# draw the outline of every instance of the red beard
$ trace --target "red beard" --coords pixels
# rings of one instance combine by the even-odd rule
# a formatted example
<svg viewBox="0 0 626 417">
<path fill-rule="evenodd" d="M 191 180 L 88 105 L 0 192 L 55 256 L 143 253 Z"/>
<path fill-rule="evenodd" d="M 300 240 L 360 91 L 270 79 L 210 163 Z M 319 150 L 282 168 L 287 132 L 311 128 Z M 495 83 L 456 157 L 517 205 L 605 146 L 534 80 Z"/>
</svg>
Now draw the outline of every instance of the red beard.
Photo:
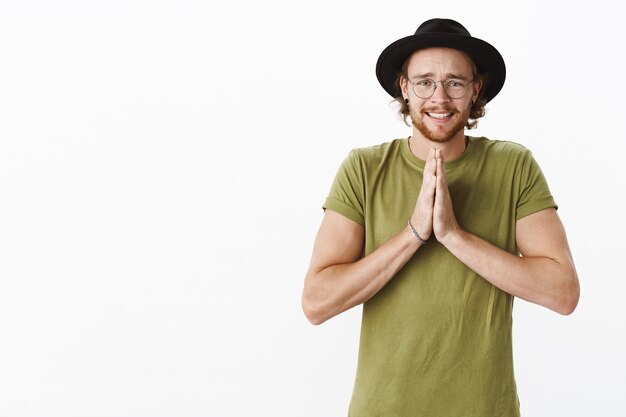
<svg viewBox="0 0 626 417">
<path fill-rule="evenodd" d="M 417 113 L 414 109 L 410 108 L 410 113 L 413 126 L 426 138 L 434 142 L 447 142 L 454 138 L 460 131 L 462 131 L 467 123 L 469 117 L 470 107 L 469 107 L 459 114 L 455 109 L 444 108 L 432 109 L 422 109 L 422 113 Z M 452 113 L 451 118 L 454 119 L 453 124 L 448 127 L 441 126 L 434 129 L 429 128 L 423 119 L 431 117 L 426 114 L 428 112 L 447 112 Z"/>
</svg>

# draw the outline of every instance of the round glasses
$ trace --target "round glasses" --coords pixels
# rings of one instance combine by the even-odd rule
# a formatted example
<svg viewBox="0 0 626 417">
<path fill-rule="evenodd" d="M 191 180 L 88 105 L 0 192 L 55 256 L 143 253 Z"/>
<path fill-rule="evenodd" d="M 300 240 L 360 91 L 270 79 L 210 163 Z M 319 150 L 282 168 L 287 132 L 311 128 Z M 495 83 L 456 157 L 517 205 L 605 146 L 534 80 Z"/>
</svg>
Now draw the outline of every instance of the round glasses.
<svg viewBox="0 0 626 417">
<path fill-rule="evenodd" d="M 474 79 L 468 81 L 461 79 L 451 79 L 443 81 L 436 81 L 426 78 L 413 81 L 406 79 L 411 85 L 416 96 L 423 99 L 429 99 L 435 92 L 438 84 L 442 85 L 445 92 L 450 98 L 455 99 L 462 98 L 466 93 L 468 86 L 476 80 Z"/>
</svg>

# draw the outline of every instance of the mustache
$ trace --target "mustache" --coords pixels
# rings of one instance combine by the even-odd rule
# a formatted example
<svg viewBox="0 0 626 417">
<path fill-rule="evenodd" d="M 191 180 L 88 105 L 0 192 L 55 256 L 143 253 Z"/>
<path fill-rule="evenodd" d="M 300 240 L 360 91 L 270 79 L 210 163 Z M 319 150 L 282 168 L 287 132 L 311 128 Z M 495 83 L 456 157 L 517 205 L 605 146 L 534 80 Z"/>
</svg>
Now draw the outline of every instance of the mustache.
<svg viewBox="0 0 626 417">
<path fill-rule="evenodd" d="M 458 112 L 456 109 L 444 107 L 436 107 L 431 108 L 424 108 L 423 107 L 422 112 L 430 112 L 449 113 L 456 113 Z"/>
</svg>

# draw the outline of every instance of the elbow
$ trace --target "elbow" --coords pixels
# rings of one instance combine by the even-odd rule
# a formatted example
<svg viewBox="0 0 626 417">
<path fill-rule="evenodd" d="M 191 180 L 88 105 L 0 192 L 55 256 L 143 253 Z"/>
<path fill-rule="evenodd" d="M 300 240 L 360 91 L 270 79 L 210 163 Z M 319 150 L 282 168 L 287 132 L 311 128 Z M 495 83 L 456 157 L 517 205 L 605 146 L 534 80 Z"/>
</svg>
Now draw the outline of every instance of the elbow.
<svg viewBox="0 0 626 417">
<path fill-rule="evenodd" d="M 321 302 L 312 296 L 305 283 L 305 288 L 302 295 L 301 305 L 303 310 L 304 314 L 311 324 L 315 325 L 319 325 L 325 322 L 329 318 L 326 313 Z"/>
<path fill-rule="evenodd" d="M 579 298 L 579 292 L 578 292 L 574 295 L 572 295 L 566 300 L 561 303 L 560 308 L 560 309 L 556 311 L 561 314 L 566 316 L 572 314 L 575 310 L 578 304 Z"/>
<path fill-rule="evenodd" d="M 559 294 L 558 299 L 556 305 L 555 311 L 562 315 L 568 315 L 572 314 L 575 310 L 578 304 L 580 296 L 580 288 L 578 279 L 577 275 L 575 271 L 573 271 L 568 283 Z"/>
<path fill-rule="evenodd" d="M 563 302 L 554 310 L 558 313 L 565 316 L 569 315 L 573 313 L 577 306 L 578 301 L 576 298 L 575 300 L 571 300 L 566 302 Z"/>
<path fill-rule="evenodd" d="M 302 303 L 302 308 L 305 315 L 311 324 L 317 326 L 325 322 L 326 320 L 323 315 L 319 308 L 317 308 L 308 300 L 303 296 Z"/>
<path fill-rule="evenodd" d="M 302 309 L 306 317 L 310 323 L 317 326 L 336 316 L 346 310 L 345 304 L 339 298 L 340 290 L 336 286 L 330 287 L 321 279 L 317 279 L 312 275 L 307 275 L 304 286 L 301 302 Z"/>
</svg>

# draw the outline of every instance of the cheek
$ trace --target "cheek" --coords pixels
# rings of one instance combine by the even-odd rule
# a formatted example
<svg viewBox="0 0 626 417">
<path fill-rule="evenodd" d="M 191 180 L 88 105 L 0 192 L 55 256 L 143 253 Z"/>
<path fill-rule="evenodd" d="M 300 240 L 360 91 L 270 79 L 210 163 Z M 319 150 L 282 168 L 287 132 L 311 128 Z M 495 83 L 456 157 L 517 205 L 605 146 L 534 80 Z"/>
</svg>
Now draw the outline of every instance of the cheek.
<svg viewBox="0 0 626 417">
<path fill-rule="evenodd" d="M 466 112 L 469 114 L 471 111 L 471 109 L 473 105 L 474 98 L 471 99 L 473 100 L 468 101 L 466 109 Z"/>
</svg>

